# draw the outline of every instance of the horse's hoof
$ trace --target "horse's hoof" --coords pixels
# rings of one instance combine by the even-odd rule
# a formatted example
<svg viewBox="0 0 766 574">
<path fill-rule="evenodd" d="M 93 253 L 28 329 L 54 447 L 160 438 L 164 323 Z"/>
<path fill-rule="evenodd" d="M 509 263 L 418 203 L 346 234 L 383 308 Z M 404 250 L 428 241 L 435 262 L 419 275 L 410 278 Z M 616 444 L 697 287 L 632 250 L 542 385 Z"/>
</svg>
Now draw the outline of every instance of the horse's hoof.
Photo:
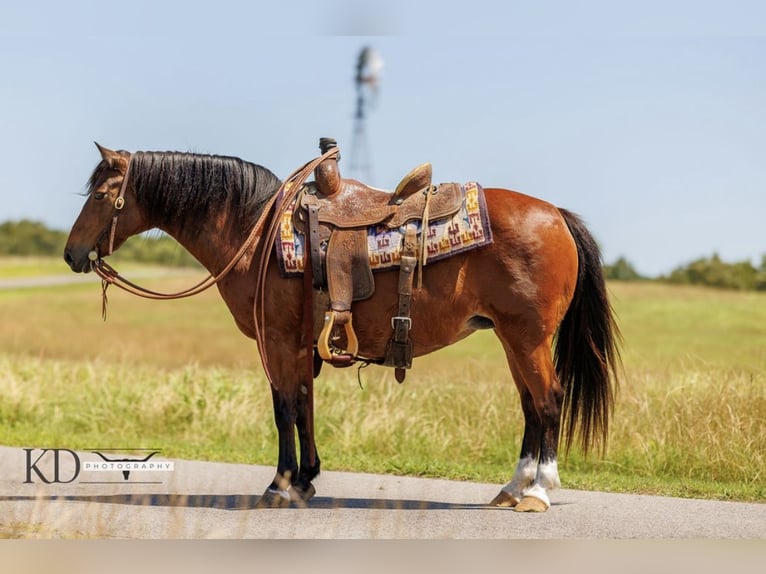
<svg viewBox="0 0 766 574">
<path fill-rule="evenodd" d="M 291 496 L 289 491 L 279 490 L 268 488 L 256 503 L 256 508 L 260 509 L 265 508 L 284 508 L 289 506 L 291 501 Z"/>
<path fill-rule="evenodd" d="M 518 512 L 544 512 L 548 510 L 549 506 L 545 501 L 533 496 L 524 496 L 520 502 L 513 509 Z"/>
<path fill-rule="evenodd" d="M 309 483 L 307 487 L 303 488 L 303 487 L 297 485 L 293 485 L 289 492 L 291 496 L 291 500 L 295 501 L 299 501 L 303 503 L 307 502 L 316 494 L 316 490 L 313 484 Z"/>
<path fill-rule="evenodd" d="M 307 501 L 311 499 L 315 494 L 316 490 L 313 484 L 309 484 L 305 489 L 294 484 L 285 490 L 279 490 L 270 488 L 265 491 L 256 504 L 256 508 L 285 508 L 294 505 L 300 507 L 305 507 Z"/>
<path fill-rule="evenodd" d="M 511 508 L 516 507 L 519 503 L 519 499 L 507 492 L 502 490 L 489 504 L 490 506 Z"/>
</svg>

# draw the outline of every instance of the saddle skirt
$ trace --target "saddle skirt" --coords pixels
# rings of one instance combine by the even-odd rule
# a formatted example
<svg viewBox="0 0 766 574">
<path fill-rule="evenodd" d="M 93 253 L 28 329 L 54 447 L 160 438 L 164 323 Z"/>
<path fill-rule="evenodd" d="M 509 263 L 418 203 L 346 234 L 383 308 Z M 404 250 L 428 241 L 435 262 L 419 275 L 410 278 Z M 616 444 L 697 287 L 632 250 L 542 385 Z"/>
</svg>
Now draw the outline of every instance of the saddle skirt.
<svg viewBox="0 0 766 574">
<path fill-rule="evenodd" d="M 460 206 L 454 215 L 428 221 L 425 237 L 426 264 L 460 253 L 492 243 L 492 234 L 483 189 L 477 182 L 468 182 L 460 187 L 461 200 Z M 398 268 L 400 264 L 405 234 L 405 225 L 394 227 L 384 224 L 366 226 L 367 244 L 367 253 L 370 269 L 375 272 Z M 296 199 L 283 213 L 280 223 L 280 232 L 276 242 L 277 257 L 282 275 L 286 277 L 301 275 L 304 269 L 305 237 L 295 226 L 294 217 Z M 418 242 L 422 240 L 423 235 L 422 222 L 416 219 Z"/>
</svg>

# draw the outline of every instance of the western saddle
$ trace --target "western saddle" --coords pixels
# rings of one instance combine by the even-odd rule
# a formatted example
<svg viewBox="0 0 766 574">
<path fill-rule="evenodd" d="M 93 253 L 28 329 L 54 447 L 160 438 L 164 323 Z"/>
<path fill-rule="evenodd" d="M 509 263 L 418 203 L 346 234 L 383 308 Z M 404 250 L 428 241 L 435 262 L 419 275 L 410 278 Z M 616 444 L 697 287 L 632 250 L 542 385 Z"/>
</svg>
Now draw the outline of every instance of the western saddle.
<svg viewBox="0 0 766 574">
<path fill-rule="evenodd" d="M 418 221 L 425 230 L 429 221 L 449 217 L 459 210 L 462 199 L 459 185 L 451 183 L 434 186 L 431 182 L 431 166 L 429 162 L 418 166 L 405 176 L 393 192 L 373 188 L 355 180 L 342 178 L 338 167 L 339 153 L 330 155 L 314 169 L 315 181 L 307 183 L 297 198 L 293 216 L 294 227 L 306 238 L 307 258 L 304 269 L 310 265 L 313 293 L 314 335 L 316 342 L 314 376 L 321 369 L 321 360 L 336 366 L 348 366 L 359 360 L 394 367 L 396 379 L 401 383 L 412 364 L 412 342 L 409 336 L 411 325 L 410 310 L 415 269 L 419 266 L 419 284 L 422 280 L 422 267 L 426 261 L 425 239 L 418 240 Z M 357 355 L 359 347 L 352 323 L 352 302 L 369 298 L 374 293 L 375 284 L 368 253 L 367 229 L 372 226 L 384 226 L 389 229 L 402 229 L 404 238 L 399 265 L 398 312 L 391 320 L 392 334 L 383 360 L 362 358 Z M 320 138 L 320 150 L 325 154 L 338 146 L 333 138 Z"/>
</svg>

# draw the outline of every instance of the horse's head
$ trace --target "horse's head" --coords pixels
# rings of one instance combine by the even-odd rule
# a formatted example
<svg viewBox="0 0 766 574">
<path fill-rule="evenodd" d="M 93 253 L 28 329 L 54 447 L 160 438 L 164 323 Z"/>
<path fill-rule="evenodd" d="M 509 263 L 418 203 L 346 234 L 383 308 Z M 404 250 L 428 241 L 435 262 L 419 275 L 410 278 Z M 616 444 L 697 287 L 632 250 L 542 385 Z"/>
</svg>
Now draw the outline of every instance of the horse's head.
<svg viewBox="0 0 766 574">
<path fill-rule="evenodd" d="M 125 151 L 113 151 L 105 148 L 96 143 L 102 158 L 90 178 L 88 184 L 88 197 L 70 232 L 64 253 L 64 259 L 74 272 L 88 272 L 91 268 L 91 262 L 110 254 L 125 242 L 127 238 L 147 229 L 144 217 L 135 200 L 135 191 L 130 182 L 129 169 L 131 154 Z"/>
</svg>

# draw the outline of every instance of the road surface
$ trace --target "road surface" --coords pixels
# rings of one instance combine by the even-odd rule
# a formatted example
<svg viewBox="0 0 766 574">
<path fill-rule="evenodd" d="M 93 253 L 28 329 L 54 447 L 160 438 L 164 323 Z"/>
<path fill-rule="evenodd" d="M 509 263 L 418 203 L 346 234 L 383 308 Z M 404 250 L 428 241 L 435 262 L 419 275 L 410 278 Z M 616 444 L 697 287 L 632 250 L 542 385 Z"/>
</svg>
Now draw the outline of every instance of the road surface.
<svg viewBox="0 0 766 574">
<path fill-rule="evenodd" d="M 131 471 L 126 481 L 121 471 L 84 471 L 86 464 L 104 460 L 90 452 L 59 451 L 56 473 L 56 451 L 29 450 L 15 447 L 0 447 L 0 523 L 21 537 L 28 529 L 34 536 L 160 539 L 174 538 L 335 539 L 707 539 L 766 539 L 766 505 L 567 490 L 553 491 L 550 511 L 542 514 L 521 514 L 508 509 L 484 507 L 497 493 L 500 486 L 492 484 L 328 471 L 324 471 L 315 482 L 317 493 L 306 508 L 256 509 L 260 494 L 273 477 L 274 468 L 265 466 L 169 460 L 154 455 L 150 462 L 173 462 L 173 471 Z M 144 458 L 131 452 L 132 459 Z"/>
</svg>

